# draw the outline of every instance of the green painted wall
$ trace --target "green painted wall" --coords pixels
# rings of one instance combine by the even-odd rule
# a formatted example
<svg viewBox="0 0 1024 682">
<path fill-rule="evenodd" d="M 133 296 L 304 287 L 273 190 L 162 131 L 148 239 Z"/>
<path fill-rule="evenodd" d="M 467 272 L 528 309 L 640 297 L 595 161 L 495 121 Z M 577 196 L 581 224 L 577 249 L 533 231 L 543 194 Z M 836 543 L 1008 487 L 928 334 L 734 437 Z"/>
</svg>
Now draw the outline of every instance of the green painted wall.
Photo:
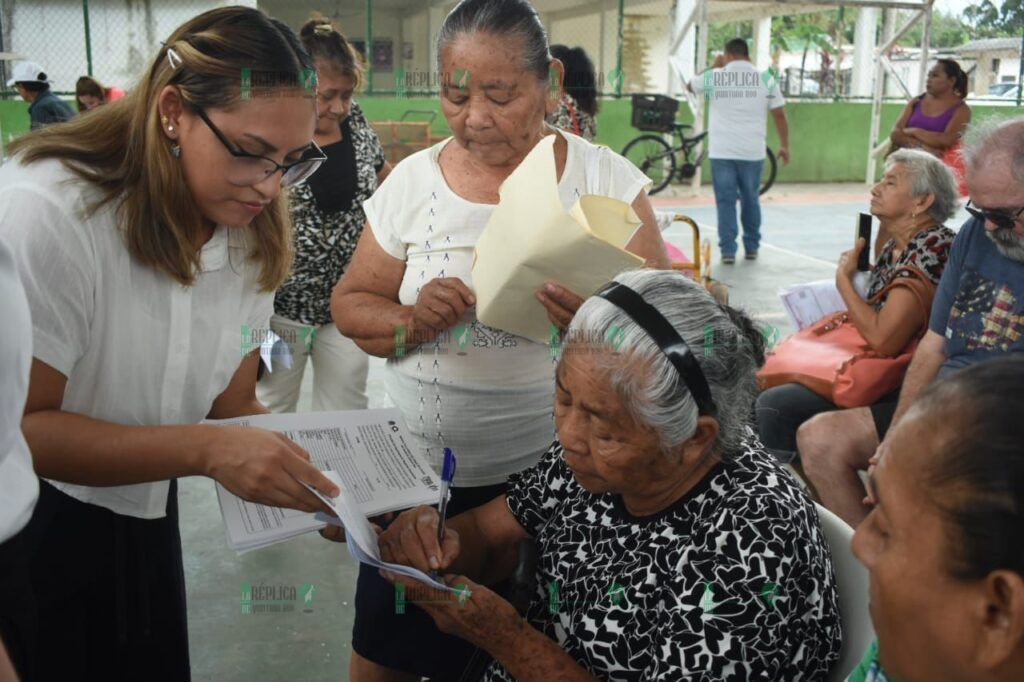
<svg viewBox="0 0 1024 682">
<path fill-rule="evenodd" d="M 861 182 L 865 177 L 871 106 L 869 102 L 790 102 L 785 106 L 790 127 L 791 163 L 779 170 L 778 182 Z M 631 127 L 631 100 L 624 98 L 620 100 L 603 100 L 598 117 L 598 141 L 619 152 L 632 138 L 644 133 Z M 440 112 L 439 101 L 431 98 L 413 99 L 379 96 L 360 98 L 360 102 L 369 120 L 398 120 L 405 111 L 412 109 L 438 111 L 433 126 L 434 134 L 445 134 L 449 130 Z M 1011 107 L 973 106 L 974 121 L 994 115 L 1006 117 L 1020 114 L 1021 110 Z M 900 102 L 883 104 L 881 130 L 888 132 L 898 118 L 903 106 Z M 778 142 L 773 123 L 769 122 L 769 146 L 777 148 Z M 693 122 L 689 110 L 684 108 L 678 119 L 684 122 Z M 704 178 L 710 178 L 709 170 L 706 164 Z"/>
<path fill-rule="evenodd" d="M 790 128 L 792 163 L 780 169 L 778 182 L 858 182 L 864 180 L 871 107 L 870 103 L 791 102 L 786 107 Z M 436 112 L 432 126 L 434 135 L 448 134 L 449 130 L 436 97 L 402 98 L 391 96 L 360 97 L 360 102 L 369 120 L 399 120 L 405 112 L 411 110 Z M 642 132 L 630 127 L 631 101 L 627 98 L 603 101 L 598 116 L 598 141 L 617 151 Z M 0 127 L 4 140 L 28 130 L 27 104 L 19 100 L 0 100 Z M 1020 114 L 1021 110 L 1014 107 L 973 106 L 973 115 L 975 122 L 991 116 L 1005 117 Z M 903 107 L 899 103 L 884 104 L 881 125 L 883 131 L 890 130 Z M 779 145 L 773 125 L 769 122 L 769 145 L 775 148 Z M 424 121 L 428 118 L 425 114 L 414 114 L 408 120 Z M 680 114 L 680 120 L 688 122 L 692 120 L 687 109 Z M 711 177 L 705 167 L 705 178 Z"/>
</svg>

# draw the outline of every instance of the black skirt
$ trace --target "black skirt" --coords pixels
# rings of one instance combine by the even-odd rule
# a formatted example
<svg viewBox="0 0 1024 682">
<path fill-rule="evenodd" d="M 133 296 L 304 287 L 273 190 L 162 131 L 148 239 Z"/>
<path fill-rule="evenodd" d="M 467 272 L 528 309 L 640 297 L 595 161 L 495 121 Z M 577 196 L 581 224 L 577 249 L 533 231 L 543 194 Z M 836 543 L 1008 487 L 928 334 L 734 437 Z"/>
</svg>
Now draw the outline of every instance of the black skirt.
<svg viewBox="0 0 1024 682">
<path fill-rule="evenodd" d="M 37 625 L 34 652 L 29 662 L 33 680 L 190 680 L 184 577 L 178 519 L 176 480 L 171 482 L 165 518 L 149 520 L 126 516 L 74 499 L 42 480 L 39 502 L 25 533 L 32 548 L 29 562 Z"/>
<path fill-rule="evenodd" d="M 22 680 L 35 680 L 31 664 L 35 649 L 38 626 L 36 603 L 32 589 L 30 564 L 31 548 L 28 539 L 29 530 L 27 525 L 15 535 L 0 545 L 0 638 L 15 669 Z"/>
</svg>

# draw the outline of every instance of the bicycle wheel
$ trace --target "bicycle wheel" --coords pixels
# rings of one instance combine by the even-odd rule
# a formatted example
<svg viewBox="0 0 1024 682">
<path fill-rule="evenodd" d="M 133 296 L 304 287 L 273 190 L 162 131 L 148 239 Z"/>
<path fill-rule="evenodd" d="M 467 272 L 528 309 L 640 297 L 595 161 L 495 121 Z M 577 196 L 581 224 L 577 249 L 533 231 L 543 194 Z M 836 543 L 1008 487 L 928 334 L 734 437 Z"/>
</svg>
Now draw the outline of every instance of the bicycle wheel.
<svg viewBox="0 0 1024 682">
<path fill-rule="evenodd" d="M 759 191 L 759 195 L 765 194 L 771 187 L 776 179 L 777 171 L 777 162 L 773 152 L 770 148 L 766 148 L 766 157 L 762 173 L 761 184 Z"/>
<path fill-rule="evenodd" d="M 662 138 L 655 135 L 642 135 L 628 143 L 621 154 L 630 161 L 652 180 L 653 184 L 648 194 L 653 195 L 662 190 L 669 184 L 676 170 L 676 163 L 674 151 Z"/>
</svg>

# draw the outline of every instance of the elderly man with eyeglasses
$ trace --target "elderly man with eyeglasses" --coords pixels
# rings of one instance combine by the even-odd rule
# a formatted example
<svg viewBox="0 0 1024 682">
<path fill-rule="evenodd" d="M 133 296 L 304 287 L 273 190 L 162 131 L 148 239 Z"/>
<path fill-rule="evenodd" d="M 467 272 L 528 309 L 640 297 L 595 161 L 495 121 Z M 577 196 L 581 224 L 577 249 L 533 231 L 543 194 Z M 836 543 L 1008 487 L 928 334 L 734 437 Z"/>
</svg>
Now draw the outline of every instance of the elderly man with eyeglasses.
<svg viewBox="0 0 1024 682">
<path fill-rule="evenodd" d="M 964 151 L 970 200 L 966 208 L 971 217 L 955 239 L 933 303 L 929 330 L 919 344 L 901 390 L 900 399 L 890 423 L 895 423 L 933 380 L 961 368 L 1005 354 L 1024 352 L 1024 116 L 978 126 L 970 132 Z M 806 473 L 826 506 L 855 526 L 871 511 L 864 503 L 865 492 L 857 472 L 867 468 L 887 433 L 880 433 L 867 407 L 822 414 L 806 422 L 799 430 L 797 442 Z"/>
</svg>

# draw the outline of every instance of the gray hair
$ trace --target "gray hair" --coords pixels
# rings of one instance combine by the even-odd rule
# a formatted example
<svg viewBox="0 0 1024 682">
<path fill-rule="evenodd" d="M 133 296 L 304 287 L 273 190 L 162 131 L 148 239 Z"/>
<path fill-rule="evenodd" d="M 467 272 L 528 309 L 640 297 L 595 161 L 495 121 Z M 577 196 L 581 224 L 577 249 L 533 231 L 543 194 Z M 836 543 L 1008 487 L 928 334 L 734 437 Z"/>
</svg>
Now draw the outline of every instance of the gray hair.
<svg viewBox="0 0 1024 682">
<path fill-rule="evenodd" d="M 972 123 L 968 129 L 962 154 L 967 166 L 974 168 L 990 159 L 994 152 L 1009 155 L 1011 174 L 1016 181 L 1024 183 L 1024 117 L 1007 118 L 990 117 L 978 123 Z"/>
<path fill-rule="evenodd" d="M 887 165 L 898 163 L 903 165 L 911 185 L 911 195 L 916 198 L 929 194 L 934 195 L 934 200 L 927 212 L 939 225 L 943 224 L 951 218 L 956 210 L 959 196 L 959 192 L 955 176 L 948 166 L 931 154 L 920 150 L 910 149 L 901 149 L 888 156 Z"/>
<path fill-rule="evenodd" d="M 679 272 L 643 269 L 621 273 L 614 280 L 635 290 L 666 319 L 691 348 L 709 385 L 717 410 L 716 418 L 720 427 L 715 449 L 724 458 L 738 451 L 745 436 L 752 408 L 758 392 L 755 373 L 764 360 L 764 339 L 761 332 L 746 315 L 717 303 L 703 287 Z M 603 298 L 592 296 L 578 309 L 567 332 L 567 353 L 573 352 L 573 339 L 612 339 L 598 365 L 636 422 L 656 431 L 664 454 L 674 453 L 697 432 L 698 407 L 678 372 L 651 337 L 619 307 Z"/>
<path fill-rule="evenodd" d="M 447 16 L 441 26 L 437 36 L 437 48 L 438 70 L 442 69 L 441 61 L 443 49 L 461 35 L 472 35 L 478 33 L 489 33 L 497 36 L 521 39 L 523 54 L 523 66 L 526 71 L 533 73 L 541 80 L 548 80 L 551 57 L 546 32 L 535 9 L 527 0 L 462 0 Z"/>
</svg>

